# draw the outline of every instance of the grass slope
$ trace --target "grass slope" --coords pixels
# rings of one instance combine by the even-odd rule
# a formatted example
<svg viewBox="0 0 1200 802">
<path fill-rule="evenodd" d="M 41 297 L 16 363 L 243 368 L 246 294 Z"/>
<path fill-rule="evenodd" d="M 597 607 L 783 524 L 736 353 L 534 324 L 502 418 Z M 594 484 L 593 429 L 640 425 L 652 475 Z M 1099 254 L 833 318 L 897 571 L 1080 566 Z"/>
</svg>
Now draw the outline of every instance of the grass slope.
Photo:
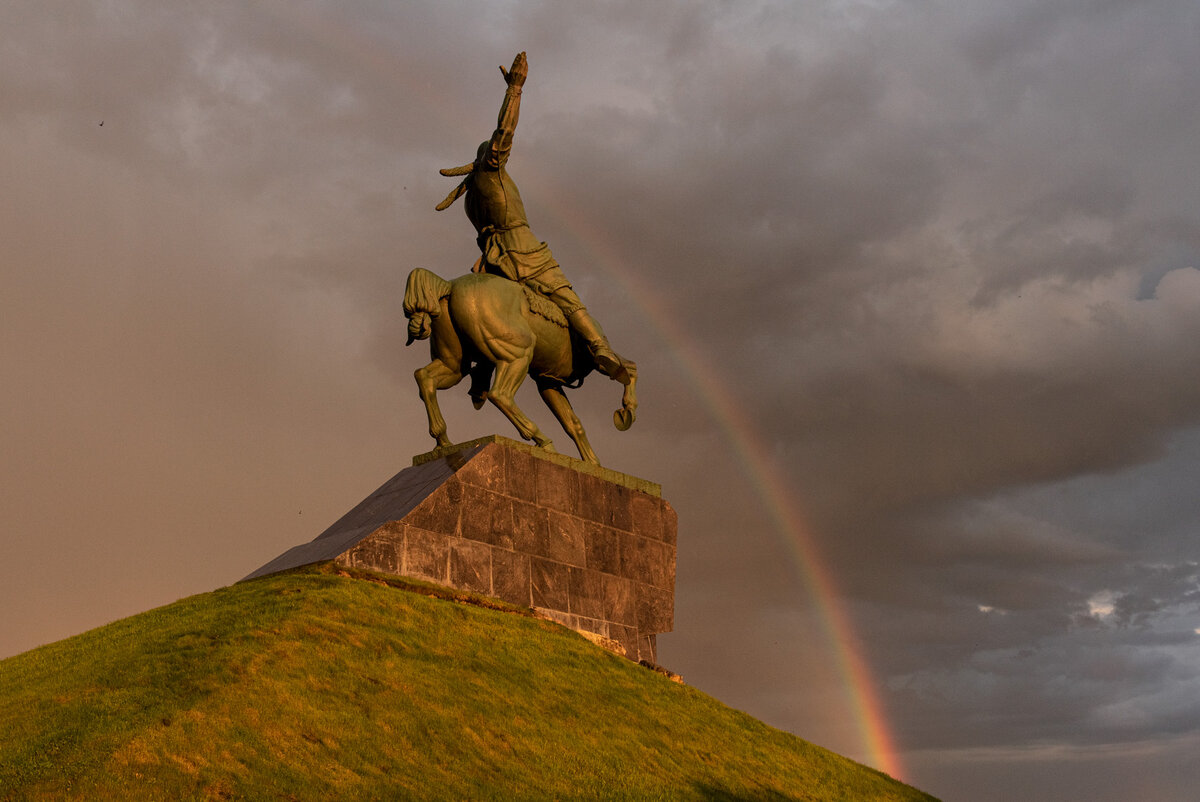
<svg viewBox="0 0 1200 802">
<path fill-rule="evenodd" d="M 506 611 L 450 602 L 317 567 L 256 580 L 187 599 L 0 661 L 0 799 L 469 799 L 928 800 L 932 798 L 881 774 L 792 736 L 599 648 L 557 625 Z"/>
</svg>

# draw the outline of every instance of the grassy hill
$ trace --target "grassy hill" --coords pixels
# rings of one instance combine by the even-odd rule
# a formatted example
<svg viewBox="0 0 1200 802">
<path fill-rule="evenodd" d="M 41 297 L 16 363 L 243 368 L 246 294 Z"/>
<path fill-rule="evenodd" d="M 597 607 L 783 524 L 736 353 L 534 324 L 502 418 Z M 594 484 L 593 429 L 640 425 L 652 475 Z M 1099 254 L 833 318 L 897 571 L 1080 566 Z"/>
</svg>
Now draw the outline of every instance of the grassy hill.
<svg viewBox="0 0 1200 802">
<path fill-rule="evenodd" d="M 411 583 L 345 576 L 326 565 L 259 579 L 190 598 L 0 661 L 0 799 L 397 799 L 928 800 L 932 797 L 720 704 L 704 694 L 601 650 L 574 633 L 511 608 L 455 603 Z"/>
</svg>

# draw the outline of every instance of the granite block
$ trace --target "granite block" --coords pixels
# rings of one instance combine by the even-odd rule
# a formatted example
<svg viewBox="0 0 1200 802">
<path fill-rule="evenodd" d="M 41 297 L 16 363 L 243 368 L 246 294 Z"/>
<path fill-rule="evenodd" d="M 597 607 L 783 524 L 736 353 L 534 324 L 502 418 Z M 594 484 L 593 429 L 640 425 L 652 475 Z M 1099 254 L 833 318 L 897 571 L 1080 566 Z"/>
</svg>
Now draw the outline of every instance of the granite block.
<svg viewBox="0 0 1200 802">
<path fill-rule="evenodd" d="M 584 534 L 586 567 L 611 574 L 618 574 L 621 570 L 621 554 L 620 549 L 621 535 L 615 530 L 594 522 L 585 522 Z"/>
<path fill-rule="evenodd" d="M 663 500 L 641 493 L 633 493 L 631 500 L 631 516 L 632 522 L 630 530 L 646 537 L 662 541 L 665 537 L 665 531 L 663 517 Z"/>
<path fill-rule="evenodd" d="M 531 599 L 534 607 L 545 608 L 569 612 L 569 568 L 564 564 L 532 556 L 530 565 L 531 575 Z"/>
<path fill-rule="evenodd" d="M 532 555 L 547 556 L 549 537 L 548 512 L 545 508 L 517 499 L 512 499 L 513 528 L 512 533 L 512 548 Z"/>
<path fill-rule="evenodd" d="M 598 619 L 604 617 L 604 593 L 603 574 L 583 568 L 569 567 L 569 602 L 568 611 L 577 615 Z"/>
<path fill-rule="evenodd" d="M 670 631 L 673 621 L 673 594 L 666 590 L 639 583 L 636 587 L 637 628 L 641 634 L 658 633 Z"/>
<path fill-rule="evenodd" d="M 363 568 L 380 571 L 385 574 L 400 574 L 400 564 L 403 557 L 403 549 L 397 549 L 396 544 L 373 540 L 365 540 L 334 560 L 339 565 L 346 565 L 350 568 Z"/>
<path fill-rule="evenodd" d="M 663 499 L 663 535 L 662 540 L 673 548 L 677 546 L 677 514 L 668 502 Z"/>
<path fill-rule="evenodd" d="M 629 531 L 631 524 L 630 500 L 634 492 L 625 487 L 605 481 L 597 476 L 580 474 L 578 478 L 578 486 L 579 500 L 576 514 L 584 519 Z"/>
<path fill-rule="evenodd" d="M 633 578 L 660 588 L 664 588 L 673 583 L 674 563 L 674 550 L 663 542 L 630 534 L 621 534 L 621 575 Z"/>
<path fill-rule="evenodd" d="M 564 513 L 572 514 L 579 509 L 579 479 L 584 475 L 545 460 L 533 459 L 536 490 L 536 503 L 541 506 Z"/>
<path fill-rule="evenodd" d="M 399 539 L 377 536 L 366 538 L 336 559 L 340 564 L 388 573 L 400 574 L 402 570 L 403 550 L 403 535 Z"/>
<path fill-rule="evenodd" d="M 448 582 L 449 536 L 411 526 L 406 529 L 403 569 L 403 574 L 442 583 Z"/>
<path fill-rule="evenodd" d="M 605 524 L 609 523 L 609 500 L 607 490 L 608 483 L 597 477 L 581 473 L 577 478 L 578 492 L 578 502 L 573 513 L 587 520 Z"/>
<path fill-rule="evenodd" d="M 391 521 L 380 526 L 372 532 L 368 539 L 373 540 L 379 540 L 394 543 L 397 547 L 402 547 L 406 536 L 407 525 L 399 521 Z"/>
<path fill-rule="evenodd" d="M 637 627 L 637 600 L 635 582 L 628 578 L 601 574 L 603 606 L 602 613 L 603 617 L 612 622 L 616 622 L 632 627 Z"/>
<path fill-rule="evenodd" d="M 484 447 L 456 472 L 455 476 L 465 484 L 478 487 L 498 493 L 507 493 L 505 449 L 497 444 L 491 444 Z"/>
<path fill-rule="evenodd" d="M 511 498 L 473 485 L 464 485 L 458 532 L 461 537 L 505 548 L 513 548 L 513 502 Z"/>
<path fill-rule="evenodd" d="M 462 538 L 454 538 L 449 540 L 449 581 L 453 587 L 487 595 L 491 595 L 492 589 L 491 547 L 484 543 Z"/>
<path fill-rule="evenodd" d="M 507 484 L 507 491 L 509 495 L 532 502 L 536 501 L 537 496 L 536 485 L 535 464 L 536 458 L 520 449 L 504 449 L 505 459 L 505 476 Z"/>
<path fill-rule="evenodd" d="M 584 523 L 580 518 L 550 510 L 548 514 L 548 537 L 545 556 L 553 560 L 575 566 L 585 566 L 587 558 Z"/>
<path fill-rule="evenodd" d="M 608 523 L 615 528 L 631 532 L 633 526 L 632 521 L 632 497 L 640 495 L 646 495 L 617 484 L 608 484 L 606 488 L 606 494 L 608 501 Z"/>
<path fill-rule="evenodd" d="M 404 518 L 404 522 L 427 531 L 440 533 L 444 535 L 457 535 L 463 495 L 463 485 L 453 477 L 446 480 L 440 489 L 426 498 Z"/>
<path fill-rule="evenodd" d="M 504 601 L 528 607 L 532 606 L 531 589 L 530 555 L 493 547 L 492 552 L 492 595 Z"/>
</svg>

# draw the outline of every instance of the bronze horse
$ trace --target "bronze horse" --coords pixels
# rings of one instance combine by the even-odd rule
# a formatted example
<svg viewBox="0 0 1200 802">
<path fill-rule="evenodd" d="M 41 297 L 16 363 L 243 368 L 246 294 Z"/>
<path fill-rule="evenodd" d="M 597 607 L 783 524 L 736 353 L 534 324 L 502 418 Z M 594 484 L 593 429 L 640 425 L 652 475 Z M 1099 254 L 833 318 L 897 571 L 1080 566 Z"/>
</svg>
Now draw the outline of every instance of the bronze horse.
<svg viewBox="0 0 1200 802">
<path fill-rule="evenodd" d="M 409 274 L 404 299 L 404 312 L 409 321 L 409 341 L 431 338 L 431 362 L 414 373 L 429 418 L 429 432 L 439 446 L 451 445 L 436 397 L 436 391 L 453 387 L 467 375 L 471 376 L 470 396 L 476 409 L 489 400 L 511 421 L 523 438 L 553 452 L 552 443 L 515 403 L 515 394 L 527 374 L 533 378 L 542 397 L 587 462 L 600 464 L 563 389 L 576 386 L 596 367 L 585 344 L 572 336 L 556 307 L 510 279 L 486 273 L 472 273 L 447 281 L 420 267 Z M 613 415 L 615 427 L 624 432 L 632 425 L 636 414 L 636 365 L 624 360 L 631 381 L 624 387 L 621 406 Z"/>
</svg>

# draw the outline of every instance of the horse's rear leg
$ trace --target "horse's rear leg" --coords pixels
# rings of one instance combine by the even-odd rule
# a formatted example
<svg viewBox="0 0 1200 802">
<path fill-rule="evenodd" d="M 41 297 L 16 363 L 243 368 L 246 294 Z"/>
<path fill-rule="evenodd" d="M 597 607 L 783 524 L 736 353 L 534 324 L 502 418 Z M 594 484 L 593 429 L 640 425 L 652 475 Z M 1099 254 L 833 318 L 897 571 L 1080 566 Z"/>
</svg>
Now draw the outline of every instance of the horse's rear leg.
<svg viewBox="0 0 1200 802">
<path fill-rule="evenodd" d="M 545 436 L 533 421 L 526 416 L 515 403 L 515 394 L 526 375 L 532 356 L 532 346 L 527 351 L 514 360 L 497 364 L 495 379 L 487 397 L 513 424 L 524 439 L 533 441 L 536 445 L 550 451 L 554 450 L 550 439 Z"/>
<path fill-rule="evenodd" d="M 599 465 L 599 461 L 588 440 L 584 428 L 572 407 L 566 395 L 557 383 L 544 380 L 539 380 L 538 385 L 540 394 L 547 405 L 576 445 L 581 458 L 587 462 Z"/>
<path fill-rule="evenodd" d="M 429 432 L 439 446 L 446 446 L 451 444 L 446 432 L 447 428 L 436 398 L 436 391 L 455 386 L 463 377 L 461 371 L 453 369 L 440 360 L 436 360 L 414 372 L 422 400 L 426 408 L 429 425 Z"/>
</svg>

